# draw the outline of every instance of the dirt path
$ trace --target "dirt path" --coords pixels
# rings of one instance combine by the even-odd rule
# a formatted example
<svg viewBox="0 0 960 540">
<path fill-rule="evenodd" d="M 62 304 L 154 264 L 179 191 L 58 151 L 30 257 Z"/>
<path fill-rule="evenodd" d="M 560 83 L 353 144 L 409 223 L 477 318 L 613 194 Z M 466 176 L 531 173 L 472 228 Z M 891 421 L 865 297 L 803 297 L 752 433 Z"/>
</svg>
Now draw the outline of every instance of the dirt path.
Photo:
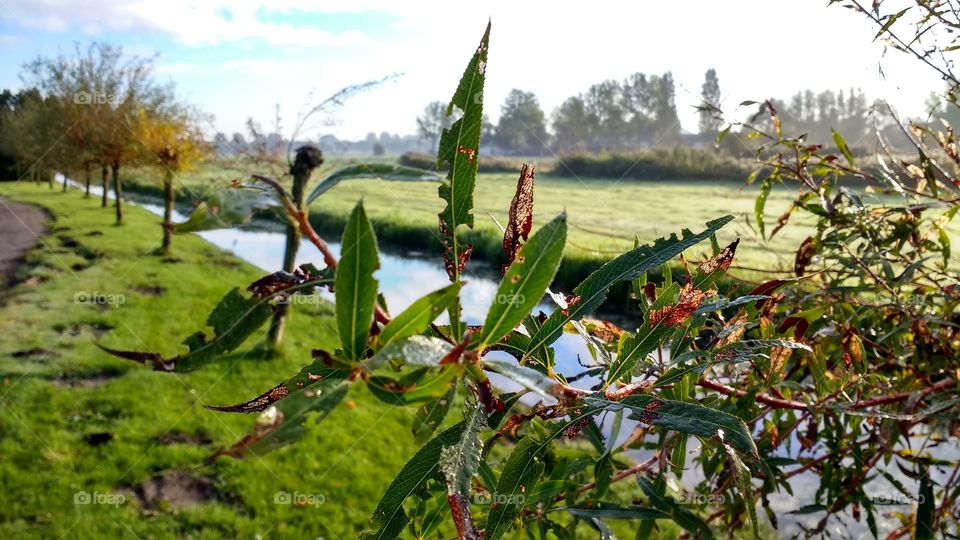
<svg viewBox="0 0 960 540">
<path fill-rule="evenodd" d="M 22 260 L 26 252 L 38 243 L 40 236 L 44 234 L 46 230 L 43 224 L 48 218 L 46 213 L 37 207 L 13 202 L 6 199 L 0 198 L 0 285 L 5 284 L 16 267 Z"/>
</svg>

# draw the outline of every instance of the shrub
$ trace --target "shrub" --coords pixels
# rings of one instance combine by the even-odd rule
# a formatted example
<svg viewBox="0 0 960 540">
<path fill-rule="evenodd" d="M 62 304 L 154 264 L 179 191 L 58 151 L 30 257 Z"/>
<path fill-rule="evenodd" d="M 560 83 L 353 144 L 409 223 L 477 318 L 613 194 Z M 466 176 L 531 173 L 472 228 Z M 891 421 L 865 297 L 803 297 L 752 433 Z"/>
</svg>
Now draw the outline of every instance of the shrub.
<svg viewBox="0 0 960 540">
<path fill-rule="evenodd" d="M 657 149 L 626 153 L 602 153 L 598 155 L 586 153 L 565 154 L 560 157 L 552 172 L 557 175 L 590 178 L 627 178 L 641 180 L 725 180 L 744 181 L 752 170 L 745 161 L 723 156 L 711 150 L 695 149 L 680 147 L 674 147 L 669 149 Z"/>
</svg>

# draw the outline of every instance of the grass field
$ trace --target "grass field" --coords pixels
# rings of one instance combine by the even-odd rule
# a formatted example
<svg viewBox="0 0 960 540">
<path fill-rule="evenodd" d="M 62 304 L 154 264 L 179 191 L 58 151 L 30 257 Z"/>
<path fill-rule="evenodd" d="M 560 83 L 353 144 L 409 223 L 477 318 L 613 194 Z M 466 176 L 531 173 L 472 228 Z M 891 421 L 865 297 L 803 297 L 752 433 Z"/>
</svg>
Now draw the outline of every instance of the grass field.
<svg viewBox="0 0 960 540">
<path fill-rule="evenodd" d="M 769 243 L 762 241 L 752 224 L 756 189 L 727 181 L 647 181 L 603 179 L 580 179 L 538 174 L 535 189 L 535 225 L 544 223 L 561 211 L 567 211 L 571 228 L 566 257 L 571 260 L 592 261 L 605 260 L 633 246 L 634 235 L 644 242 L 687 228 L 695 229 L 706 221 L 727 214 L 734 214 L 738 219 L 723 231 L 719 240 L 729 241 L 738 236 L 742 238 L 738 263 L 745 267 L 790 268 L 796 248 L 809 232 L 808 227 L 789 225 Z M 443 208 L 433 183 L 403 183 L 368 180 L 345 181 L 321 197 L 310 209 L 318 228 L 331 233 L 337 232 L 357 199 L 362 197 L 381 238 L 387 241 L 393 240 L 416 249 L 435 248 L 437 240 L 437 213 Z M 475 195 L 476 244 L 491 244 L 490 249 L 498 251 L 499 232 L 490 215 L 503 224 L 516 186 L 517 175 L 509 173 L 481 173 L 478 179 Z M 210 163 L 180 176 L 181 197 L 192 199 L 229 184 L 232 179 L 242 179 L 250 172 L 232 165 Z M 130 190 L 159 194 L 159 175 L 154 169 L 130 169 L 124 176 Z M 774 190 L 767 202 L 767 221 L 772 222 L 789 206 L 794 192 L 784 188 Z M 312 184 L 344 162 L 327 163 L 315 176 Z M 484 246 L 475 246 L 475 256 L 485 256 Z"/>
<path fill-rule="evenodd" d="M 31 252 L 16 287 L 4 292 L 0 309 L 0 485 L 0 533 L 11 538 L 63 537 L 218 538 L 228 537 L 355 538 L 364 527 L 384 488 L 415 449 L 408 431 L 413 411 L 382 405 L 361 388 L 353 389 L 348 402 L 310 432 L 298 445 L 242 461 L 223 457 L 207 468 L 201 464 L 218 446 L 231 444 L 250 431 L 254 417 L 208 412 L 201 405 L 235 403 L 259 394 L 310 361 L 309 349 L 334 345 L 329 305 L 298 305 L 289 324 L 282 358 L 266 359 L 256 339 L 209 367 L 187 374 L 162 374 L 106 355 L 94 346 L 93 339 L 112 347 L 180 353 L 180 340 L 202 327 L 208 311 L 230 287 L 252 282 L 261 272 L 192 235 L 174 238 L 176 262 L 170 263 L 153 254 L 161 236 L 157 216 L 131 207 L 121 228 L 114 226 L 112 212 L 99 208 L 99 200 L 22 183 L 15 186 L 0 183 L 9 198 L 46 207 L 55 218 L 42 244 Z M 132 489 L 172 471 L 210 499 L 193 508 L 150 508 L 138 502 Z M 274 503 L 279 492 L 316 495 L 317 507 Z M 77 304 L 76 297 L 96 293 L 124 302 L 118 305 Z M 75 504 L 86 492 L 95 504 Z"/>
</svg>

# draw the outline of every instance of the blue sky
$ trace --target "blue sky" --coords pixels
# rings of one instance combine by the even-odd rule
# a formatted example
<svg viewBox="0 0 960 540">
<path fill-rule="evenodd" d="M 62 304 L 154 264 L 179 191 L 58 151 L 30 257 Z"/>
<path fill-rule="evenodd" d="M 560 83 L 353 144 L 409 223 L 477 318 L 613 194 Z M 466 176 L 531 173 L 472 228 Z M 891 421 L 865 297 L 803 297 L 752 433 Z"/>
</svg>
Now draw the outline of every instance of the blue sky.
<svg viewBox="0 0 960 540">
<path fill-rule="evenodd" d="M 564 99 L 607 77 L 620 79 L 635 71 L 660 73 L 671 69 L 678 84 L 677 103 L 684 129 L 696 131 L 695 105 L 705 69 L 716 67 L 728 107 L 747 99 L 787 96 L 800 88 L 863 88 L 869 96 L 889 99 L 904 115 L 920 114 L 927 94 L 941 84 L 934 75 L 890 51 L 883 60 L 886 80 L 878 76 L 883 47 L 871 41 L 875 30 L 858 15 L 817 0 L 692 0 L 685 2 L 509 2 L 493 1 L 471 10 L 446 2 L 390 2 L 382 0 L 262 1 L 103 0 L 94 3 L 69 0 L 0 0 L 0 87 L 20 88 L 20 65 L 38 55 L 51 56 L 70 51 L 75 43 L 98 39 L 121 45 L 131 54 L 156 55 L 156 77 L 174 82 L 181 96 L 215 116 L 209 131 L 242 132 L 248 116 L 269 127 L 279 103 L 284 133 L 291 131 L 299 110 L 342 87 L 396 72 L 404 76 L 354 100 L 320 129 L 305 134 L 314 137 L 322 132 L 352 138 L 379 131 L 412 133 L 416 116 L 428 101 L 449 98 L 489 16 L 493 21 L 486 108 L 495 120 L 505 93 L 514 87 L 535 92 L 548 115 Z"/>
</svg>

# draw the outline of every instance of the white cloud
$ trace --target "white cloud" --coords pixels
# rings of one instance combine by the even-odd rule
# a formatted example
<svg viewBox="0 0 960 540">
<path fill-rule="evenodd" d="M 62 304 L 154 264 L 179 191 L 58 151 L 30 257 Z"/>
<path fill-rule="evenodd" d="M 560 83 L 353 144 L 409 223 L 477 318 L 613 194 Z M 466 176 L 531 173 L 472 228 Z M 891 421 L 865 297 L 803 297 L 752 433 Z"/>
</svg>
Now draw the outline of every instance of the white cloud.
<svg viewBox="0 0 960 540">
<path fill-rule="evenodd" d="M 677 106 L 685 129 L 695 129 L 696 117 L 692 107 L 697 103 L 704 70 L 716 67 L 727 104 L 769 97 L 787 97 L 798 90 L 861 87 L 872 97 L 889 98 L 907 114 L 919 114 L 926 94 L 942 85 L 934 74 L 892 51 L 883 62 L 887 80 L 877 76 L 882 47 L 872 41 L 875 29 L 859 15 L 840 8 L 825 8 L 819 3 L 773 0 L 658 2 L 523 2 L 495 0 L 469 10 L 438 2 L 390 2 L 383 0 L 215 1 L 199 4 L 182 0 L 106 0 L 95 4 L 56 0 L 4 0 L 23 25 L 36 29 L 86 28 L 109 40 L 110 31 L 129 30 L 168 37 L 197 51 L 188 58 L 161 56 L 157 68 L 218 117 L 217 127 L 225 131 L 242 130 L 242 122 L 251 114 L 266 125 L 272 121 L 272 103 L 284 103 L 283 114 L 290 124 L 311 88 L 324 96 L 345 85 L 396 72 L 406 72 L 402 81 L 348 103 L 338 136 L 361 136 L 368 131 L 412 132 L 415 117 L 429 100 L 449 98 L 488 17 L 494 21 L 487 85 L 487 110 L 495 120 L 503 97 L 513 87 L 534 91 L 548 114 L 566 98 L 606 78 L 621 79 L 634 72 L 661 73 L 672 69 L 677 85 Z M 334 32 L 296 23 L 296 14 L 373 13 L 391 15 L 390 29 L 375 35 L 365 26 Z M 235 44 L 232 58 L 207 61 L 203 50 L 210 44 Z M 263 15 L 282 15 L 282 23 Z"/>
</svg>

